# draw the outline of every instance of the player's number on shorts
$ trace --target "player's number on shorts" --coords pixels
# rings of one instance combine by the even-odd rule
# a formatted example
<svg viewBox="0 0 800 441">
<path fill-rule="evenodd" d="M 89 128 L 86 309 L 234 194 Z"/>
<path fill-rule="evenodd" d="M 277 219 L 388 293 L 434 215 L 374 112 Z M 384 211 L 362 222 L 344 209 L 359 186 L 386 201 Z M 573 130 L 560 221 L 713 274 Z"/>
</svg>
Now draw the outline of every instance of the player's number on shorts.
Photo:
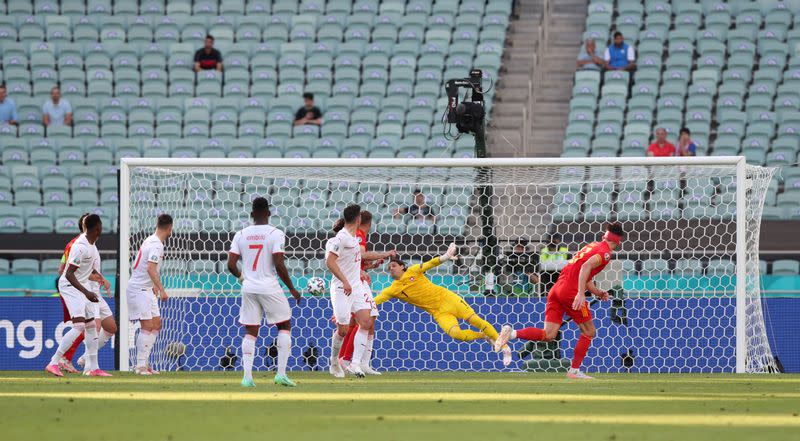
<svg viewBox="0 0 800 441">
<path fill-rule="evenodd" d="M 137 269 L 140 262 L 142 255 L 142 253 L 141 248 L 138 253 L 136 261 L 133 267 L 134 270 Z"/>
<path fill-rule="evenodd" d="M 264 245 L 262 244 L 251 244 L 250 246 L 249 244 L 249 249 L 253 249 L 257 250 L 256 256 L 252 266 L 252 270 L 255 271 L 257 270 L 258 263 L 260 259 L 260 255 L 263 250 Z"/>
</svg>

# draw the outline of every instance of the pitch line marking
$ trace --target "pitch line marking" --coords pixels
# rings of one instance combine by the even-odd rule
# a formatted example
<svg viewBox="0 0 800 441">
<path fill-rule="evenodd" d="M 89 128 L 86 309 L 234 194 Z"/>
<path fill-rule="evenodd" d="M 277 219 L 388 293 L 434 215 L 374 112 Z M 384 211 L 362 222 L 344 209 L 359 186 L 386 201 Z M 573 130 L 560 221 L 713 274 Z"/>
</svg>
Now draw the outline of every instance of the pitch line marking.
<svg viewBox="0 0 800 441">
<path fill-rule="evenodd" d="M 654 401 L 658 402 L 681 401 L 693 402 L 712 401 L 729 401 L 734 399 L 767 400 L 778 398 L 800 398 L 800 394 L 755 394 L 738 397 L 727 395 L 719 396 L 697 395 L 589 395 L 559 394 L 507 393 L 458 393 L 445 392 L 407 393 L 321 392 L 268 391 L 236 392 L 184 392 L 180 391 L 150 392 L 130 391 L 100 392 L 76 391 L 74 392 L 1 392 L 0 397 L 15 398 L 91 399 L 97 400 L 146 401 L 310 401 L 403 401 L 431 401 L 443 399 L 447 401 L 470 402 L 485 400 L 507 401 L 520 402 L 578 400 L 584 402 L 592 401 L 609 402 L 637 402 Z"/>
<path fill-rule="evenodd" d="M 680 414 L 658 415 L 569 415 L 563 414 L 551 415 L 421 415 L 383 415 L 384 422 L 401 421 L 434 422 L 465 422 L 540 423 L 583 424 L 619 424 L 642 425 L 695 426 L 726 427 L 800 427 L 800 417 L 766 414 L 734 414 L 716 415 Z M 364 419 L 374 420 L 376 416 L 345 416 L 341 418 Z"/>
</svg>

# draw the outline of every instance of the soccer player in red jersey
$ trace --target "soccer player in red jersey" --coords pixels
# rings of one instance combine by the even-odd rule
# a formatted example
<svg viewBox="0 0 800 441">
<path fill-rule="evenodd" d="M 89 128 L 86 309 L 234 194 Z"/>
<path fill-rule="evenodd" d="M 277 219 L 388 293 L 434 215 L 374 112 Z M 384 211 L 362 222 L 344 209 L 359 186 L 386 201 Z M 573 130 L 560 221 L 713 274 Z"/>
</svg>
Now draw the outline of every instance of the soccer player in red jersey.
<svg viewBox="0 0 800 441">
<path fill-rule="evenodd" d="M 84 335 L 80 334 L 72 345 L 64 355 L 59 363 L 59 368 L 70 373 L 78 373 L 72 362 L 76 351 L 84 339 Z M 59 277 L 64 271 L 72 245 L 81 235 L 84 231 L 83 223 L 85 218 L 90 213 L 84 213 L 79 219 L 79 234 L 75 237 L 66 245 L 64 253 L 61 259 L 59 270 Z M 58 294 L 62 304 L 63 314 L 63 322 L 69 322 L 71 318 L 65 302 L 60 293 Z M 56 280 L 56 288 L 58 285 L 58 277 Z"/>
<path fill-rule="evenodd" d="M 566 266 L 562 270 L 556 283 L 548 294 L 545 312 L 545 329 L 531 327 L 514 331 L 509 325 L 503 326 L 499 338 L 495 341 L 496 350 L 513 338 L 537 341 L 552 341 L 556 336 L 562 324 L 564 314 L 568 314 L 579 327 L 581 335 L 575 347 L 572 363 L 567 375 L 568 378 L 579 379 L 590 379 L 593 378 L 580 371 L 580 367 L 588 351 L 591 341 L 597 332 L 585 296 L 586 289 L 601 300 L 608 300 L 610 294 L 599 289 L 592 280 L 595 275 L 602 271 L 611 260 L 612 252 L 620 246 L 625 234 L 619 223 L 611 223 L 607 225 L 603 240 L 589 244 L 576 253 Z"/>
<path fill-rule="evenodd" d="M 365 271 L 380 266 L 385 258 L 393 257 L 396 253 L 393 250 L 386 253 L 376 253 L 368 251 L 367 236 L 371 228 L 372 220 L 372 214 L 367 211 L 362 211 L 360 224 L 356 234 L 361 249 L 362 255 L 361 270 L 362 268 L 362 279 L 368 288 L 372 281 Z M 354 350 L 354 340 L 359 328 L 353 319 L 345 337 L 339 357 L 341 364 L 346 367 L 351 361 Z M 361 361 L 362 368 L 366 374 L 373 375 L 380 375 L 380 373 L 371 367 L 371 360 L 372 348 L 374 340 L 374 327 L 369 333 L 367 346 Z M 369 258 L 378 257 L 378 260 L 370 260 Z"/>
</svg>

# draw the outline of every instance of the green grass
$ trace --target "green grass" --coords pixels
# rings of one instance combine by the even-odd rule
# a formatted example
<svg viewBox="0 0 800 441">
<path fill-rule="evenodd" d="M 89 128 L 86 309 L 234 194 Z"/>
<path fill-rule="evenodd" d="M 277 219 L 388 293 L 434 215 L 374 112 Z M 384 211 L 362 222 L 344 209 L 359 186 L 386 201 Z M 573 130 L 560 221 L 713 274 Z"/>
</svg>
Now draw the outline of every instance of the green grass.
<svg viewBox="0 0 800 441">
<path fill-rule="evenodd" d="M 181 440 L 194 441 L 283 440 L 354 440 L 397 441 L 504 440 L 690 440 L 719 441 L 799 439 L 800 427 L 800 377 L 784 375 L 600 375 L 592 382 L 567 381 L 561 374 L 499 373 L 388 373 L 378 378 L 335 380 L 326 373 L 296 373 L 291 376 L 300 384 L 295 390 L 272 386 L 272 374 L 257 373 L 255 389 L 241 389 L 239 373 L 166 373 L 156 377 L 140 377 L 118 373 L 112 378 L 87 378 L 76 376 L 57 379 L 40 372 L 0 372 L 0 433 L 3 440 Z"/>
</svg>

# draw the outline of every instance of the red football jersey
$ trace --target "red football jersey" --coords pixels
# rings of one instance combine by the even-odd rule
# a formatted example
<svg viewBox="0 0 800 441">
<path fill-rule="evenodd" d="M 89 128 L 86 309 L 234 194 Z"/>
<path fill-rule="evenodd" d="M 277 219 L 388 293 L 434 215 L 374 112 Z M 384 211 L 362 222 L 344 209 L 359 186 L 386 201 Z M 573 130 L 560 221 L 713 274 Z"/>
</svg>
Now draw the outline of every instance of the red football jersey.
<svg viewBox="0 0 800 441">
<path fill-rule="evenodd" d="M 602 271 L 611 260 L 612 252 L 608 245 L 604 240 L 586 245 L 585 247 L 578 251 L 562 270 L 557 281 L 560 286 L 559 288 L 566 294 L 573 295 L 577 294 L 579 274 L 583 264 L 595 255 L 599 255 L 601 259 L 601 265 L 592 270 L 587 281 L 591 281 L 595 275 Z"/>
<path fill-rule="evenodd" d="M 369 250 L 367 242 L 366 235 L 359 229 L 357 229 L 356 234 L 357 239 L 360 246 L 363 246 L 365 251 Z M 361 264 L 361 268 L 364 269 L 365 267 L 366 262 L 362 259 Z"/>
</svg>

